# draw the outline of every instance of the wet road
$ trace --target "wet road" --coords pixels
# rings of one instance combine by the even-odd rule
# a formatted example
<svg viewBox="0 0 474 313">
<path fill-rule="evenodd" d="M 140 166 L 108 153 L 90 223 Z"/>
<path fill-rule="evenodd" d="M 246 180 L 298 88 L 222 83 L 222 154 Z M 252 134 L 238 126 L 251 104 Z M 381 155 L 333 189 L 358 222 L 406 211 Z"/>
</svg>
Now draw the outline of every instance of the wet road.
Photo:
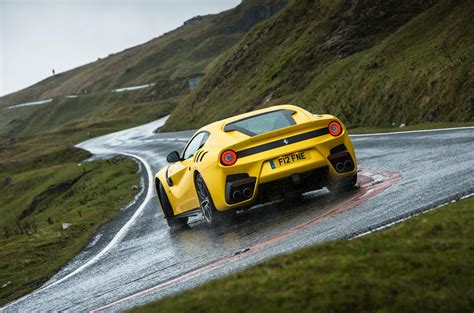
<svg viewBox="0 0 474 313">
<path fill-rule="evenodd" d="M 352 237 L 449 201 L 474 192 L 474 128 L 353 137 L 362 178 L 360 190 L 337 197 L 325 190 L 309 193 L 300 203 L 278 202 L 258 207 L 239 215 L 233 225 L 213 229 L 206 226 L 200 217 L 191 218 L 189 229 L 171 232 L 161 214 L 154 192 L 154 186 L 148 182 L 156 171 L 166 164 L 165 158 L 169 151 L 182 149 L 191 132 L 160 134 L 152 132 L 165 123 L 163 119 L 143 126 L 90 140 L 79 145 L 100 157 L 120 153 L 133 157 L 141 162 L 144 190 L 130 206 L 116 219 L 102 228 L 84 251 L 39 290 L 3 308 L 5 312 L 28 311 L 60 311 L 123 310 L 197 285 L 261 261 L 272 256 L 322 241 Z"/>
</svg>

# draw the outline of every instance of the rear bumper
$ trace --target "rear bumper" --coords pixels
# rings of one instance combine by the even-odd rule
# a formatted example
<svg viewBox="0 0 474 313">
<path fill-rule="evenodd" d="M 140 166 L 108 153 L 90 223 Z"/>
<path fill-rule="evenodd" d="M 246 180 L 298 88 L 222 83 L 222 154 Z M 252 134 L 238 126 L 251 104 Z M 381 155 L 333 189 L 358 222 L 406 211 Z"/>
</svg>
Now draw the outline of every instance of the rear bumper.
<svg viewBox="0 0 474 313">
<path fill-rule="evenodd" d="M 255 201 L 263 203 L 284 198 L 301 193 L 310 191 L 320 189 L 326 186 L 330 180 L 328 174 L 329 170 L 327 166 L 323 167 L 306 172 L 293 174 L 289 177 L 265 183 L 258 186 L 258 195 Z"/>
</svg>

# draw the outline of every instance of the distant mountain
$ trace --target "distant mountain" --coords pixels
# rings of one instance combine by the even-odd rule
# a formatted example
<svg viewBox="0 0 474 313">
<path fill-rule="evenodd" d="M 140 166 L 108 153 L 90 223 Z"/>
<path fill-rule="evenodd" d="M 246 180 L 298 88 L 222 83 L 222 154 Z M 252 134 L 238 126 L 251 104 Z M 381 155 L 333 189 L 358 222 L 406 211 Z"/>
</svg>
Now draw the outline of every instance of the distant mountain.
<svg viewBox="0 0 474 313">
<path fill-rule="evenodd" d="M 252 29 L 239 44 L 229 50 L 209 69 L 197 89 L 184 100 L 172 114 L 163 130 L 177 130 L 201 127 L 206 123 L 238 113 L 262 107 L 289 102 L 300 105 L 314 112 L 337 114 L 351 126 L 363 125 L 386 126 L 394 124 L 442 121 L 472 121 L 474 116 L 474 1 L 452 0 L 361 1 L 355 0 L 327 1 L 294 0 L 275 16 Z"/>
<path fill-rule="evenodd" d="M 169 113 L 169 108 L 173 108 L 177 101 L 191 90 L 218 57 L 241 40 L 244 35 L 256 24 L 272 16 L 286 4 L 288 0 L 246 0 L 233 9 L 218 14 L 194 17 L 179 28 L 144 44 L 131 48 L 69 71 L 50 77 L 32 86 L 0 98 L 0 108 L 33 101 L 53 99 L 53 101 L 40 107 L 32 106 L 19 109 L 1 111 L 0 116 L 0 135 L 5 137 L 36 134 L 40 132 L 85 127 L 102 123 L 115 123 L 117 127 L 129 125 L 120 121 L 127 118 L 136 123 L 157 118 L 149 112 Z M 112 90 L 151 84 L 148 88 L 112 94 Z M 166 109 L 154 109 L 160 101 L 170 100 L 173 104 Z"/>
</svg>

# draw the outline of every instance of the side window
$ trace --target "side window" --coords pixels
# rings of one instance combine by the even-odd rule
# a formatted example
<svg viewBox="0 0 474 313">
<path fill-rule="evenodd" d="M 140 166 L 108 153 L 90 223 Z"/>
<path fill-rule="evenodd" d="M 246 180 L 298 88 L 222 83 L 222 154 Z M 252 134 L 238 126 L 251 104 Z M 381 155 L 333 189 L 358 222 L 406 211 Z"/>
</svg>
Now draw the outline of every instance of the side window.
<svg viewBox="0 0 474 313">
<path fill-rule="evenodd" d="M 206 132 L 202 132 L 198 134 L 188 143 L 188 144 L 183 153 L 183 159 L 185 160 L 190 158 L 193 157 L 197 150 L 199 150 L 204 144 L 209 136 L 210 135 Z"/>
</svg>

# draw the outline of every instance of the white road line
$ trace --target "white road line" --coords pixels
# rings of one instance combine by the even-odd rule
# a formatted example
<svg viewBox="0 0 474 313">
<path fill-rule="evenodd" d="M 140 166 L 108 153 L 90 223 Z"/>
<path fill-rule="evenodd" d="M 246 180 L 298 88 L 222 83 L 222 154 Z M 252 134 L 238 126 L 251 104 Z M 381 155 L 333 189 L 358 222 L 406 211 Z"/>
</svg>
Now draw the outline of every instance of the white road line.
<svg viewBox="0 0 474 313">
<path fill-rule="evenodd" d="M 392 222 L 385 225 L 383 225 L 372 230 L 370 230 L 355 236 L 350 239 L 353 239 L 363 237 L 372 233 L 389 228 L 395 225 L 403 222 L 414 217 L 424 214 L 445 206 L 451 203 L 457 202 L 457 200 L 453 200 L 439 205 L 433 208 L 428 209 L 418 213 L 416 213 Z M 474 194 L 469 194 L 460 198 L 459 199 L 459 200 L 463 200 L 471 197 L 474 196 Z"/>
<path fill-rule="evenodd" d="M 350 137 L 360 137 L 381 136 L 392 135 L 401 134 L 420 133 L 429 132 L 450 131 L 457 130 L 470 129 L 474 129 L 474 126 L 467 126 L 465 127 L 442 128 L 435 129 L 419 130 L 406 131 L 390 132 L 382 133 L 362 134 L 350 134 Z"/>
<path fill-rule="evenodd" d="M 135 212 L 132 216 L 113 238 L 107 246 L 91 259 L 87 262 L 82 265 L 72 272 L 68 274 L 62 278 L 50 284 L 40 288 L 10 303 L 1 309 L 2 310 L 6 309 L 9 307 L 34 295 L 50 288 L 76 275 L 81 272 L 95 263 L 104 255 L 112 249 L 122 238 L 126 233 L 130 227 L 141 213 L 152 198 L 154 189 L 153 176 L 151 168 L 149 164 L 144 159 L 139 156 L 127 153 L 121 153 L 121 154 L 138 159 L 143 163 L 147 172 L 149 181 L 147 193 L 146 197 L 140 206 Z"/>
</svg>

